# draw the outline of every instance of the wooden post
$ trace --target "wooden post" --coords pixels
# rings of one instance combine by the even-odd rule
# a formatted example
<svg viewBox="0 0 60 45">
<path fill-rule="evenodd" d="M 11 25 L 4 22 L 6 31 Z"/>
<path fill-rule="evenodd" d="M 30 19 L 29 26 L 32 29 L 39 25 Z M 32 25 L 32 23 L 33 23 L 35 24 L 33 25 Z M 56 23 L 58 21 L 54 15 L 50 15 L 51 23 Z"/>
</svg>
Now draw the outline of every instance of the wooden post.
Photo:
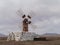
<svg viewBox="0 0 60 45">
<path fill-rule="evenodd" d="M 26 17 L 23 21 L 23 32 L 28 32 L 28 19 Z"/>
<path fill-rule="evenodd" d="M 30 22 L 32 21 L 28 21 L 28 18 L 31 19 L 31 18 L 28 14 L 27 18 L 28 17 L 27 19 L 25 14 L 24 16 L 23 14 L 22 18 L 24 19 L 23 22 L 23 32 L 28 32 L 28 24 L 32 23 Z"/>
</svg>

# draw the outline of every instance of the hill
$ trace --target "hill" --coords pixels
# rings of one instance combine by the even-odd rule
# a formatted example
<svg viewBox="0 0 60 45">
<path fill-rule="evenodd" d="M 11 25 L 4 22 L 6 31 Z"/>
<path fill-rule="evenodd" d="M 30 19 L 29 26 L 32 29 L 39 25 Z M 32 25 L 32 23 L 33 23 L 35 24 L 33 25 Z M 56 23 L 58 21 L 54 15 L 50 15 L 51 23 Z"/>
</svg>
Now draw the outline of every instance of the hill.
<svg viewBox="0 0 60 45">
<path fill-rule="evenodd" d="M 7 37 L 7 36 L 1 33 L 0 32 L 0 37 Z"/>
<path fill-rule="evenodd" d="M 48 36 L 55 37 L 60 37 L 60 34 L 54 33 L 46 33 L 40 36 L 50 37 Z"/>
</svg>

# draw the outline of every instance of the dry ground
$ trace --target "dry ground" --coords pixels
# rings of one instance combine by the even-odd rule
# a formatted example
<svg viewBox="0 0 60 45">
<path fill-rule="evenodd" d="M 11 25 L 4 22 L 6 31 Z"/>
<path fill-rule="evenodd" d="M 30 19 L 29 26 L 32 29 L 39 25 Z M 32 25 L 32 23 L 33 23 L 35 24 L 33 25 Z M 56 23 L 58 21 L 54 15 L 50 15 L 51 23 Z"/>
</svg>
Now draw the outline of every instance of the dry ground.
<svg viewBox="0 0 60 45">
<path fill-rule="evenodd" d="M 59 38 L 55 39 L 54 37 L 55 40 L 45 41 L 23 41 L 15 42 L 17 41 L 12 41 L 0 40 L 0 45 L 60 45 L 60 38 L 58 39 Z M 51 39 L 52 39 L 52 38 L 48 38 Z M 5 37 L 5 39 L 6 39 L 6 38 Z"/>
<path fill-rule="evenodd" d="M 60 45 L 60 40 L 50 41 L 21 41 L 23 42 L 19 41 L 20 42 L 13 41 L 9 41 L 9 42 L 2 40 L 0 40 L 0 45 Z"/>
</svg>

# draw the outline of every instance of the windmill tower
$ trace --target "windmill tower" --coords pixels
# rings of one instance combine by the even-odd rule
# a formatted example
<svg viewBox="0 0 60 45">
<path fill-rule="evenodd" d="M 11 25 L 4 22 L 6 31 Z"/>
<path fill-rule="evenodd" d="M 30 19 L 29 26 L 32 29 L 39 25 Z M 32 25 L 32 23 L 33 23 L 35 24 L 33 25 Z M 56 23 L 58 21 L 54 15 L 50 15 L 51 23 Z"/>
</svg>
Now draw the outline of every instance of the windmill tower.
<svg viewBox="0 0 60 45">
<path fill-rule="evenodd" d="M 24 19 L 23 22 L 23 32 L 28 32 L 28 25 L 31 24 L 31 21 L 27 20 L 32 18 L 28 15 L 27 17 L 28 17 L 27 19 L 25 14 L 24 16 L 23 14 L 22 18 Z"/>
</svg>

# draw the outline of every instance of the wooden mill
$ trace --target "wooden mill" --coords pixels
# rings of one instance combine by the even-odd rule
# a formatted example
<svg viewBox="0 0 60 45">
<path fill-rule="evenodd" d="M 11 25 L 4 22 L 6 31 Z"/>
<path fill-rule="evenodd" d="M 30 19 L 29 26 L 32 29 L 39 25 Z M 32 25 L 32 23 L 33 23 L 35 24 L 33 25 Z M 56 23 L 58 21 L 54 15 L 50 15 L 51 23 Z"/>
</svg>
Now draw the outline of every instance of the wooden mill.
<svg viewBox="0 0 60 45">
<path fill-rule="evenodd" d="M 24 19 L 23 22 L 23 32 L 28 32 L 28 24 L 31 24 L 31 21 L 27 20 L 32 18 L 28 15 L 27 17 L 28 17 L 27 19 L 25 14 L 24 16 L 23 14 L 22 18 Z"/>
</svg>

